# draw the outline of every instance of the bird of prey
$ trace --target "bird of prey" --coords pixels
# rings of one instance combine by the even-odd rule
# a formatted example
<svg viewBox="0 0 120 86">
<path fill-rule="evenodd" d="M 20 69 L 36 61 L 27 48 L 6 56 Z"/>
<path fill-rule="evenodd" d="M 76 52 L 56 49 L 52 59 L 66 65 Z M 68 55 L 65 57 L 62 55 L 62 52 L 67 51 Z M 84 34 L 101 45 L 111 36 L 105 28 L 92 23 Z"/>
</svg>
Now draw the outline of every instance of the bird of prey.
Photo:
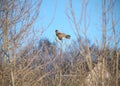
<svg viewBox="0 0 120 86">
<path fill-rule="evenodd" d="M 61 38 L 65 38 L 70 39 L 71 36 L 64 33 L 60 33 L 57 29 L 56 31 L 55 29 L 56 35 L 60 41 L 61 40 L 63 39 Z"/>
</svg>

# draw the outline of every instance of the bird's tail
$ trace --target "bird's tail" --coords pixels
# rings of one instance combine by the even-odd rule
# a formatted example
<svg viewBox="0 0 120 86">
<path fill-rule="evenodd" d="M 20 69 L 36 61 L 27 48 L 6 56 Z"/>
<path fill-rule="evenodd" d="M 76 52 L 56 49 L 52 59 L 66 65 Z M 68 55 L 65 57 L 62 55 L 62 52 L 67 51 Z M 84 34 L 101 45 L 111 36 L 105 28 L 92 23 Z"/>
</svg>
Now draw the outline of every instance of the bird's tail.
<svg viewBox="0 0 120 86">
<path fill-rule="evenodd" d="M 69 35 L 67 35 L 64 37 L 70 39 L 71 36 Z"/>
</svg>

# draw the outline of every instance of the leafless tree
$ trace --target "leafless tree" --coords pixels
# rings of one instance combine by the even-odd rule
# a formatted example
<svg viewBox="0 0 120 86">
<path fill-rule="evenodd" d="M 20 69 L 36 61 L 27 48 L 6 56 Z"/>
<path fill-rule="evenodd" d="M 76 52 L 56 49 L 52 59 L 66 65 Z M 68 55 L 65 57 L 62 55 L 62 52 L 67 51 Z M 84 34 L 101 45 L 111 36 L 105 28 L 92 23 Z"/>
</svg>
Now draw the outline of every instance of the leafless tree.
<svg viewBox="0 0 120 86">
<path fill-rule="evenodd" d="M 120 45 L 119 38 L 120 38 L 119 33 L 117 29 L 117 25 L 119 25 L 119 19 L 114 16 L 115 11 L 114 9 L 116 1 L 114 0 L 109 1 L 103 0 L 102 3 L 102 11 L 100 20 L 102 21 L 101 27 L 102 36 L 101 34 L 102 39 L 101 43 L 95 45 L 91 45 L 88 35 L 89 28 L 91 20 L 88 14 L 88 8 L 90 0 L 80 0 L 80 16 L 78 17 L 75 13 L 74 5 L 72 0 L 69 1 L 69 5 L 66 10 L 66 15 L 71 26 L 71 30 L 74 31 L 78 41 L 72 39 L 73 43 L 72 42 L 68 47 L 61 42 L 56 41 L 52 43 L 47 39 L 39 39 L 39 42 L 35 42 L 37 38 L 33 37 L 37 34 L 33 28 L 33 26 L 40 13 L 40 7 L 42 3 L 42 0 L 34 0 L 36 1 L 28 0 L 30 1 L 24 0 L 1 0 L 0 3 L 0 84 L 3 86 L 57 86 L 55 85 L 64 86 L 70 86 L 68 85 L 75 86 L 104 86 L 108 85 L 112 86 L 114 85 L 119 86 L 120 72 L 120 56 L 119 43 Z M 53 17 L 48 25 L 44 30 L 48 29 L 52 23 L 55 17 L 55 13 L 54 13 Z M 56 13 L 56 6 L 55 11 Z M 42 34 L 43 32 L 39 33 Z M 65 45 L 65 49 L 64 48 Z"/>
<path fill-rule="evenodd" d="M 116 51 L 116 55 L 110 58 L 114 58 L 115 64 L 114 66 L 116 71 L 115 76 L 115 80 L 111 79 L 112 80 L 107 83 L 111 83 L 109 82 L 114 81 L 114 84 L 116 84 L 116 86 L 118 86 L 118 77 L 119 71 L 118 67 L 119 63 L 119 49 L 118 51 L 119 45 L 119 35 L 117 35 L 119 32 L 115 26 L 119 25 L 119 18 L 114 18 L 113 16 L 115 12 L 114 8 L 115 6 L 116 1 L 115 0 L 109 1 L 103 0 L 102 3 L 102 16 L 101 14 L 102 20 L 102 27 L 100 27 L 102 32 L 102 40 L 100 46 L 97 47 L 99 48 L 98 51 L 94 54 L 96 54 L 95 56 L 97 59 L 99 64 L 99 61 L 102 61 L 103 67 L 102 65 L 103 69 L 101 71 L 102 83 L 101 81 L 102 86 L 105 86 L 106 81 L 104 76 L 106 72 L 103 72 L 106 70 L 105 66 L 109 67 L 111 65 L 107 65 L 108 61 L 110 55 L 112 55 L 112 51 L 110 50 L 109 52 L 109 49 L 114 49 Z M 75 11 L 74 9 L 72 0 L 70 0 L 70 8 L 67 9 L 66 12 L 67 17 L 73 31 L 75 31 L 76 37 L 78 37 L 78 43 L 80 47 L 76 47 L 77 50 L 79 50 L 77 57 L 82 56 L 83 56 L 85 60 L 87 63 L 88 67 L 91 72 L 93 71 L 93 60 L 92 55 L 95 51 L 95 50 L 90 48 L 91 45 L 90 44 L 89 39 L 87 35 L 87 34 L 89 27 L 91 21 L 87 12 L 88 5 L 90 1 L 89 0 L 85 1 L 81 1 L 82 5 L 81 3 L 82 8 L 81 9 L 80 8 L 81 12 L 79 19 L 78 16 L 75 15 Z M 93 83 L 94 81 L 96 84 L 99 80 L 96 81 L 95 79 L 96 79 L 93 74 L 91 74 Z M 83 34 L 85 39 L 84 40 L 81 36 L 81 34 Z M 112 71 L 108 71 L 109 73 Z M 113 44 L 113 46 L 110 45 Z M 114 33 L 114 37 L 113 35 Z M 97 45 L 99 45 L 98 43 Z M 116 19 L 118 20 L 115 20 Z"/>
<path fill-rule="evenodd" d="M 42 0 L 36 1 L 38 0 L 34 1 L 28 0 L 30 1 L 22 0 L 1 0 L 0 3 L 0 36 L 0 46 L 2 54 L 1 61 L 2 69 L 2 74 L 1 85 L 4 86 L 8 86 L 10 85 L 15 86 L 16 80 L 16 68 L 15 70 L 16 60 L 17 58 L 21 58 L 18 52 L 20 52 L 18 51 L 23 48 L 21 46 L 27 45 L 28 38 L 30 37 L 30 33 L 35 22 L 38 16 L 39 16 L 41 3 L 42 3 Z"/>
</svg>

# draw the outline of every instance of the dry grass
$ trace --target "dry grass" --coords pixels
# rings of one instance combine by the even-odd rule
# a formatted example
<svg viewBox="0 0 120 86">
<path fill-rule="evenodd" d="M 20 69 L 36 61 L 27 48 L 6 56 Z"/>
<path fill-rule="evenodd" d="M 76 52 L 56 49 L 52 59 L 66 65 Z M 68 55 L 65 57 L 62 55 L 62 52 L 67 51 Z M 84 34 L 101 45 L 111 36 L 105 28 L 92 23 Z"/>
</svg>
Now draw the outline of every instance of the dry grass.
<svg viewBox="0 0 120 86">
<path fill-rule="evenodd" d="M 0 67 L 0 84 L 4 83 L 2 81 L 3 79 L 5 84 L 2 86 L 7 86 L 11 84 L 12 84 L 11 79 L 10 72 L 11 74 L 11 67 L 15 75 L 14 76 L 15 86 L 57 86 L 55 85 L 60 86 L 103 86 L 103 82 L 105 86 L 112 86 L 116 83 L 116 79 L 118 78 L 115 77 L 116 73 L 116 62 L 108 57 L 113 54 L 110 53 L 113 51 L 109 51 L 110 55 L 106 55 L 108 56 L 105 58 L 109 58 L 109 60 L 105 60 L 105 64 L 103 64 L 103 60 L 100 56 L 96 58 L 101 58 L 101 61 L 92 61 L 93 65 L 92 63 L 93 68 L 90 70 L 88 65 L 86 61 L 84 62 L 82 61 L 81 56 L 82 55 L 79 55 L 72 59 L 73 60 L 66 58 L 71 55 L 74 56 L 71 52 L 74 52 L 74 50 L 70 52 L 65 52 L 58 54 L 59 51 L 55 51 L 52 53 L 47 53 L 49 52 L 48 48 L 45 48 L 45 51 L 42 52 L 41 50 L 44 50 L 43 47 L 36 50 L 36 53 L 30 51 L 34 48 L 30 47 L 32 48 L 26 50 L 26 53 L 24 53 L 25 51 L 23 50 L 20 56 L 22 57 L 20 57 L 15 59 L 15 64 L 13 64 L 14 61 L 10 63 L 9 63 L 5 66 Z M 120 61 L 119 63 L 119 68 L 120 66 Z M 120 72 L 120 67 L 119 70 L 118 72 Z M 62 59 L 60 59 L 61 57 L 62 55 Z M 53 45 L 54 47 L 56 46 L 54 45 Z M 75 48 L 74 48 L 75 50 L 77 49 Z M 100 50 L 96 51 L 99 52 L 99 51 Z M 43 55 L 43 56 L 41 55 L 42 53 Z M 119 86 L 119 84 L 117 85 Z M 105 77 L 102 77 L 103 76 Z"/>
<path fill-rule="evenodd" d="M 109 19 L 111 22 L 110 26 L 111 24 L 112 30 L 107 29 L 108 23 L 107 25 L 108 18 L 107 20 L 108 12 L 104 10 L 106 10 L 106 0 L 103 0 L 103 11 L 102 20 L 103 24 L 101 28 L 102 28 L 102 39 L 100 44 L 96 41 L 94 45 L 91 45 L 87 33 L 90 24 L 90 20 L 87 14 L 87 8 L 90 0 L 83 1 L 79 4 L 82 6 L 79 21 L 76 17 L 75 12 L 73 5 L 72 0 L 70 0 L 69 7 L 69 11 L 67 8 L 66 13 L 70 25 L 73 25 L 73 28 L 71 27 L 75 32 L 76 38 L 77 36 L 77 41 L 73 40 L 70 46 L 62 46 L 65 45 L 61 42 L 56 41 L 55 43 L 52 43 L 46 39 L 40 40 L 39 44 L 35 39 L 39 40 L 38 39 L 34 31 L 32 28 L 39 14 L 40 7 L 42 0 L 37 3 L 31 3 L 23 1 L 24 4 L 19 5 L 19 1 L 17 2 L 10 2 L 6 1 L 1 1 L 0 15 L 0 72 L 0 86 L 120 86 L 120 50 L 119 31 L 115 28 L 118 23 L 117 21 L 115 25 L 115 19 L 113 16 L 114 10 L 111 6 L 110 11 L 110 17 L 114 19 Z M 55 17 L 54 15 L 51 21 L 47 28 L 50 26 Z M 32 32 L 31 39 L 28 35 Z M 17 12 L 20 12 L 24 14 L 17 14 Z M 112 1 L 109 1 L 110 6 L 111 5 Z M 81 32 L 84 36 L 82 39 Z M 84 29 L 82 33 L 81 28 Z M 17 30 L 18 26 L 20 30 Z M 110 33 L 109 36 L 106 34 Z M 34 5 L 36 7 L 31 7 Z M 13 10 L 16 12 L 14 14 Z M 9 9 L 9 5 L 11 5 Z M 56 12 L 56 7 L 55 10 Z"/>
</svg>

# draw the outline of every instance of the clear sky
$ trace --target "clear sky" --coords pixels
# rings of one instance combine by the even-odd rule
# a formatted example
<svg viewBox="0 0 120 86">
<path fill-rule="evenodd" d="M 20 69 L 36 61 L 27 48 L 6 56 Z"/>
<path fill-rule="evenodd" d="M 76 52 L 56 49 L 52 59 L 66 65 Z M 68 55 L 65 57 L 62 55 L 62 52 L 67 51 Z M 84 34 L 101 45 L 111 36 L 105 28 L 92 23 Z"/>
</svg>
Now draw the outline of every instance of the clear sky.
<svg viewBox="0 0 120 86">
<path fill-rule="evenodd" d="M 41 29 L 41 28 L 45 29 L 45 31 L 40 38 L 47 38 L 52 42 L 54 42 L 56 38 L 55 31 L 57 28 L 60 32 L 69 33 L 67 34 L 71 35 L 71 39 L 70 41 L 72 40 L 76 40 L 76 36 L 74 32 L 74 29 L 76 28 L 71 29 L 71 27 L 68 19 L 66 15 L 66 11 L 67 7 L 69 10 L 69 0 L 43 0 L 43 2 L 41 6 L 40 13 L 40 15 L 38 19 L 36 24 L 37 28 L 37 29 Z M 87 19 L 90 19 L 90 23 L 88 31 L 88 36 L 91 42 L 93 43 L 95 40 L 96 39 L 100 40 L 101 38 L 101 28 L 102 12 L 102 0 L 89 0 L 87 11 Z M 73 7 L 75 11 L 76 18 L 78 19 L 77 21 L 79 20 L 81 12 L 81 7 L 82 9 L 81 2 L 85 0 L 73 0 Z M 120 0 L 116 0 L 115 5 L 115 16 L 117 19 L 120 18 Z M 81 35 L 82 35 L 82 31 L 84 31 L 84 28 L 82 24 L 81 24 L 81 33 L 80 31 Z M 48 26 L 52 19 L 53 19 L 53 20 L 49 27 Z M 120 26 L 120 24 L 118 25 L 119 26 Z M 67 41 L 69 40 L 64 40 Z M 119 29 L 120 29 L 120 28 L 117 28 Z"/>
</svg>

